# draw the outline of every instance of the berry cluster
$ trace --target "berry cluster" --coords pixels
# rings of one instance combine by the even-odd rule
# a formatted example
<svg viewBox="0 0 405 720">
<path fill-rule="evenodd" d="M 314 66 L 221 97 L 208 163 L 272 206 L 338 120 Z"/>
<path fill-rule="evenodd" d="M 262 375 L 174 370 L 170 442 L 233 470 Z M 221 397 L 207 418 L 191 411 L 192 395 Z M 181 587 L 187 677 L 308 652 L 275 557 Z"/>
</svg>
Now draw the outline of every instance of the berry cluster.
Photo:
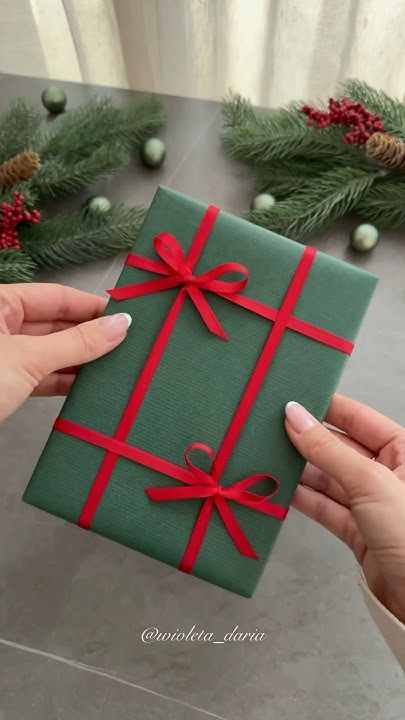
<svg viewBox="0 0 405 720">
<path fill-rule="evenodd" d="M 22 194 L 18 192 L 13 192 L 13 204 L 5 202 L 0 204 L 0 250 L 11 248 L 20 249 L 20 244 L 16 227 L 21 223 L 24 222 L 35 224 L 39 222 L 41 218 L 40 212 L 36 210 L 28 211 L 23 209 L 24 198 Z"/>
<path fill-rule="evenodd" d="M 309 117 L 308 124 L 314 126 L 319 129 L 323 129 L 332 125 L 340 125 L 351 129 L 343 137 L 344 143 L 354 143 L 362 146 L 374 132 L 384 132 L 384 126 L 380 116 L 371 112 L 360 103 L 357 103 L 349 99 L 338 100 L 331 98 L 329 100 L 329 109 L 324 111 L 305 104 L 300 110 Z"/>
</svg>

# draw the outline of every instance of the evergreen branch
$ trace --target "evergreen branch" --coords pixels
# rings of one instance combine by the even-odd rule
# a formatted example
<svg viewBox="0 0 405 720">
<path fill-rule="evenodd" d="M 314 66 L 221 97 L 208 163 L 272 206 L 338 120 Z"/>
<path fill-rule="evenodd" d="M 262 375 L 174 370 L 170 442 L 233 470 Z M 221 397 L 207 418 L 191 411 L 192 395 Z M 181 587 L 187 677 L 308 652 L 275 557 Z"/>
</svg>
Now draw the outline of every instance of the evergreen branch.
<svg viewBox="0 0 405 720">
<path fill-rule="evenodd" d="M 358 146 L 342 143 L 344 131 L 341 127 L 331 126 L 320 131 L 308 125 L 306 116 L 300 112 L 301 103 L 293 103 L 274 112 L 264 113 L 253 111 L 254 119 L 250 113 L 240 112 L 239 107 L 241 100 L 237 97 L 230 100 L 225 112 L 228 122 L 234 117 L 238 123 L 229 127 L 223 138 L 224 146 L 229 155 L 262 164 L 282 159 L 301 158 L 339 162 L 343 164 L 364 163 L 364 154 Z"/>
<path fill-rule="evenodd" d="M 93 151 L 92 155 L 75 161 L 56 157 L 48 160 L 36 174 L 25 183 L 21 183 L 19 188 L 25 197 L 26 192 L 33 193 L 41 198 L 50 198 L 74 192 L 107 174 L 116 172 L 124 165 L 128 164 L 130 160 L 128 152 L 120 145 L 111 143 L 105 146 L 101 146 Z"/>
<path fill-rule="evenodd" d="M 61 216 L 45 220 L 36 225 L 21 229 L 20 240 L 24 251 L 28 253 L 39 266 L 50 267 L 61 267 L 67 265 L 78 264 L 92 260 L 111 256 L 122 250 L 131 248 L 143 223 L 146 212 L 145 208 L 139 207 L 130 208 L 122 206 L 113 206 L 107 213 L 90 212 L 86 214 L 76 213 L 69 216 Z"/>
<path fill-rule="evenodd" d="M 240 94 L 236 93 L 230 92 L 223 102 L 222 107 L 222 115 L 225 128 L 231 129 L 237 126 L 243 125 L 247 122 L 255 122 L 255 113 L 249 100 L 244 99 Z"/>
<path fill-rule="evenodd" d="M 33 106 L 28 106 L 22 99 L 14 101 L 8 110 L 4 113 L 0 119 L 0 162 L 3 162 L 22 151 L 32 147 L 31 141 L 37 130 L 41 121 L 41 113 L 39 109 Z"/>
<path fill-rule="evenodd" d="M 328 163 L 314 160 L 308 161 L 304 159 L 291 159 L 290 161 L 284 160 L 278 160 L 263 166 L 258 165 L 257 170 L 258 184 L 260 192 L 269 191 L 278 198 L 283 198 L 298 190 L 303 188 L 307 180 L 319 175 L 330 167 Z"/>
<path fill-rule="evenodd" d="M 144 140 L 158 131 L 165 121 L 165 114 L 163 106 L 160 100 L 153 96 L 148 96 L 139 100 L 134 100 L 126 106 L 120 111 L 120 119 L 122 130 L 120 131 L 123 142 L 128 149 L 134 149 L 139 147 Z"/>
<path fill-rule="evenodd" d="M 0 250 L 0 283 L 31 282 L 34 276 L 36 267 L 34 262 L 27 253 L 17 250 L 9 249 L 11 250 Z"/>
<path fill-rule="evenodd" d="M 91 154 L 94 148 L 104 144 L 109 144 L 115 137 L 114 130 L 118 120 L 119 112 L 108 97 L 94 98 L 89 102 L 60 115 L 51 123 L 40 139 L 39 153 L 43 162 L 55 157 L 72 160 L 80 156 L 87 156 Z"/>
<path fill-rule="evenodd" d="M 396 228 L 405 228 L 405 185 L 391 180 L 382 180 L 375 183 L 369 191 L 355 206 L 355 211 L 361 215 L 369 222 L 376 223 L 379 227 Z"/>
<path fill-rule="evenodd" d="M 378 172 L 366 172 L 358 168 L 348 168 L 337 166 L 329 169 L 319 176 L 307 181 L 304 187 L 285 200 L 280 201 L 273 207 L 264 211 L 249 211 L 246 215 L 247 219 L 255 223 L 297 240 L 303 240 L 329 225 L 332 221 L 348 212 L 358 205 L 378 176 Z"/>
<path fill-rule="evenodd" d="M 350 79 L 341 85 L 339 93 L 341 97 L 348 97 L 355 101 L 364 105 L 373 112 L 380 115 L 383 121 L 386 131 L 404 140 L 405 140 L 405 106 L 396 99 L 391 98 L 381 90 L 377 90 L 371 87 L 365 82 L 354 79 Z"/>
<path fill-rule="evenodd" d="M 72 161 L 79 156 L 88 157 L 98 148 L 102 146 L 108 147 L 111 143 L 120 144 L 129 150 L 140 145 L 142 141 L 155 132 L 162 125 L 164 118 L 163 106 L 159 100 L 151 96 L 140 100 L 135 100 L 122 109 L 115 107 L 109 97 L 95 98 L 85 105 L 81 106 L 61 115 L 52 122 L 48 131 L 39 138 L 39 153 L 43 162 L 49 159 L 57 157 Z"/>
</svg>

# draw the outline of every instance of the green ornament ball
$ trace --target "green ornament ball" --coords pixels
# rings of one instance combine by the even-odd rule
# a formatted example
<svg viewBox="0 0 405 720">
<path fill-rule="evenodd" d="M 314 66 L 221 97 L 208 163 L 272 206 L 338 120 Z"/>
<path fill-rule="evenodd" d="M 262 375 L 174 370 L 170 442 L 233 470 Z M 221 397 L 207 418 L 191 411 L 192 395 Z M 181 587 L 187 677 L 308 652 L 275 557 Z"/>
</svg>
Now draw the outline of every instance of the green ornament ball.
<svg viewBox="0 0 405 720">
<path fill-rule="evenodd" d="M 62 113 L 65 109 L 67 98 L 66 94 L 63 89 L 57 86 L 51 85 L 43 90 L 41 97 L 42 102 L 44 106 L 49 112 L 53 114 L 57 114 Z"/>
<path fill-rule="evenodd" d="M 107 212 L 111 207 L 111 203 L 107 197 L 101 196 L 92 196 L 85 202 L 84 206 L 85 213 L 96 213 L 103 214 Z"/>
<path fill-rule="evenodd" d="M 160 167 L 164 162 L 166 155 L 166 147 L 164 142 L 159 138 L 154 137 L 148 139 L 142 143 L 140 151 L 141 159 L 143 164 L 148 167 Z"/>
<path fill-rule="evenodd" d="M 349 245 L 352 250 L 362 253 L 366 253 L 375 248 L 379 240 L 379 233 L 377 228 L 371 224 L 365 223 L 359 225 L 351 231 Z"/>
<path fill-rule="evenodd" d="M 260 211 L 266 210 L 273 207 L 276 203 L 274 196 L 268 193 L 260 193 L 252 200 L 251 205 L 251 210 Z"/>
</svg>

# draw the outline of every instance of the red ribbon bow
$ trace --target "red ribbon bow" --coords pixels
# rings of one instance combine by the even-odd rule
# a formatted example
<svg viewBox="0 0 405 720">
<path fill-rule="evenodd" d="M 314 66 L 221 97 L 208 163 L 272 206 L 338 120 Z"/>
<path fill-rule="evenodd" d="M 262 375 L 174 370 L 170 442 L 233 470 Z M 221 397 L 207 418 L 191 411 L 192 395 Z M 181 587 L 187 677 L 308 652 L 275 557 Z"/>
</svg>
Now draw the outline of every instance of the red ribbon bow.
<svg viewBox="0 0 405 720">
<path fill-rule="evenodd" d="M 239 524 L 228 502 L 230 500 L 281 520 L 285 518 L 288 510 L 284 506 L 268 502 L 279 490 L 279 481 L 271 475 L 265 473 L 252 475 L 244 478 L 227 487 L 221 486 L 216 477 L 215 452 L 208 446 L 201 443 L 192 443 L 185 451 L 185 462 L 190 473 L 188 480 L 182 479 L 186 486 L 177 486 L 153 488 L 146 488 L 145 492 L 152 501 L 162 501 L 196 499 L 205 499 L 201 508 L 180 565 L 180 569 L 190 573 L 203 541 L 215 506 L 230 536 L 240 553 L 245 556 L 257 560 L 258 556 Z M 193 463 L 190 458 L 190 453 L 194 450 L 199 450 L 207 454 L 212 464 L 208 473 Z M 272 492 L 266 495 L 262 495 L 247 491 L 251 486 L 264 480 L 270 480 L 274 485 Z"/>
<path fill-rule="evenodd" d="M 154 238 L 154 249 L 163 262 L 161 263 L 136 254 L 129 254 L 126 260 L 126 264 L 166 276 L 153 280 L 124 286 L 107 291 L 116 300 L 121 300 L 161 291 L 183 285 L 183 292 L 187 293 L 193 302 L 209 330 L 223 339 L 228 340 L 228 337 L 201 290 L 209 291 L 221 295 L 231 295 L 239 292 L 245 288 L 248 280 L 248 270 L 243 265 L 233 262 L 223 263 L 197 276 L 193 275 L 192 268 L 186 261 L 181 246 L 176 238 L 166 231 Z M 218 280 L 222 276 L 231 272 L 242 273 L 242 278 L 236 281 Z"/>
</svg>

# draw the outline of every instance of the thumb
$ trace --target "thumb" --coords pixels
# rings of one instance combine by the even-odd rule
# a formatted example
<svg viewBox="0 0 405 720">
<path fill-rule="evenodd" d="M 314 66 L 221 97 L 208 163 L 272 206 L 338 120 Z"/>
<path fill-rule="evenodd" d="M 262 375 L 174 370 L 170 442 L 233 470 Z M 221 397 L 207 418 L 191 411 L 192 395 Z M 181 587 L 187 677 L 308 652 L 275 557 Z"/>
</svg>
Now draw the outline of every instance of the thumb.
<svg viewBox="0 0 405 720">
<path fill-rule="evenodd" d="M 286 404 L 286 429 L 290 439 L 303 457 L 327 474 L 336 479 L 346 493 L 350 502 L 362 497 L 374 496 L 377 491 L 386 487 L 385 467 L 362 455 L 353 448 L 342 442 L 323 425 L 316 420 L 303 406 L 293 401 Z"/>
<path fill-rule="evenodd" d="M 44 336 L 19 336 L 20 341 L 26 342 L 27 359 L 29 363 L 31 372 L 40 380 L 56 370 L 89 362 L 105 354 L 122 342 L 132 321 L 131 316 L 126 313 L 117 314 L 104 316 L 75 326 L 65 330 Z"/>
</svg>

